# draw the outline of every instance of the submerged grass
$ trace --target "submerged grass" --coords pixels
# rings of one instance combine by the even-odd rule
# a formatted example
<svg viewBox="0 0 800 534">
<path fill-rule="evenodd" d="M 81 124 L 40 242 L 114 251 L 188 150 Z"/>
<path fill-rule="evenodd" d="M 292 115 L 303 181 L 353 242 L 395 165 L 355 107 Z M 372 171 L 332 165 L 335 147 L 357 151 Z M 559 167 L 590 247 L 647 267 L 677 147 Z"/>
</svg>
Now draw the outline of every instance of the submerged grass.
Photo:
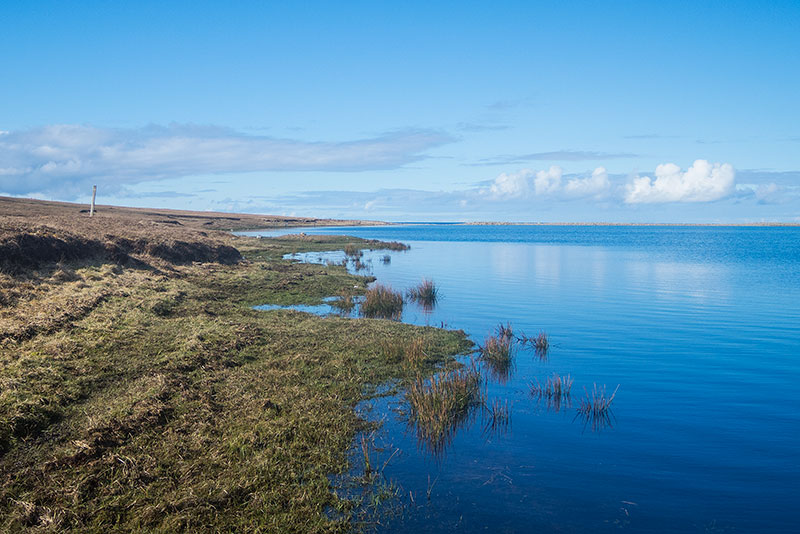
<svg viewBox="0 0 800 534">
<path fill-rule="evenodd" d="M 595 382 L 591 392 L 586 392 L 585 398 L 581 400 L 577 408 L 577 415 L 584 419 L 586 425 L 591 425 L 592 430 L 596 431 L 612 425 L 613 414 L 611 410 L 611 405 L 619 388 L 619 384 L 610 396 L 607 395 L 605 384 L 600 389 Z"/>
<path fill-rule="evenodd" d="M 418 303 L 428 309 L 432 309 L 436 304 L 438 299 L 439 291 L 433 281 L 427 279 L 423 279 L 422 282 L 408 291 L 408 295 L 410 299 Z"/>
<path fill-rule="evenodd" d="M 402 294 L 393 290 L 388 286 L 377 284 L 366 291 L 360 307 L 360 312 L 364 317 L 371 318 L 378 318 L 398 320 L 401 319 L 404 303 Z"/>
<path fill-rule="evenodd" d="M 0 315 L 0 531 L 86 532 L 133 531 L 215 531 L 348 532 L 353 504 L 334 494 L 329 475 L 346 471 L 347 451 L 363 424 L 352 409 L 374 385 L 407 376 L 405 348 L 397 360 L 386 358 L 378 348 L 383 341 L 404 346 L 416 338 L 427 363 L 441 361 L 470 347 L 463 333 L 413 326 L 392 321 L 328 318 L 282 310 L 262 312 L 251 309 L 253 303 L 319 304 L 326 295 L 363 292 L 368 280 L 348 274 L 344 268 L 281 261 L 282 255 L 299 250 L 342 246 L 341 240 L 227 238 L 220 233 L 219 240 L 229 239 L 250 260 L 232 266 L 210 263 L 147 267 L 70 261 L 36 272 L 0 276 L 5 304 Z M 335 518 L 325 511 L 339 510 Z"/>
<path fill-rule="evenodd" d="M 485 433 L 496 434 L 504 434 L 509 430 L 511 422 L 511 409 L 508 400 L 502 400 L 495 398 L 489 403 L 484 403 L 484 409 L 486 416 L 486 423 L 484 429 Z"/>
<path fill-rule="evenodd" d="M 406 399 L 409 405 L 409 422 L 415 426 L 420 443 L 435 455 L 441 454 L 452 440 L 458 428 L 470 418 L 473 409 L 482 405 L 484 396 L 482 386 L 483 381 L 479 372 L 474 364 L 444 372 L 430 379 L 418 378 L 407 388 Z"/>
<path fill-rule="evenodd" d="M 514 367 L 513 352 L 513 336 L 511 332 L 510 325 L 506 327 L 500 324 L 497 335 L 491 335 L 486 338 L 483 345 L 478 348 L 481 360 L 486 364 L 486 368 L 493 379 L 505 384 L 510 377 Z"/>
<path fill-rule="evenodd" d="M 536 355 L 542 360 L 546 360 L 550 346 L 548 335 L 542 330 L 537 336 L 526 336 L 524 333 L 520 335 L 518 339 L 522 345 L 526 345 L 532 347 Z"/>
<path fill-rule="evenodd" d="M 573 384 L 573 380 L 570 375 L 562 375 L 554 374 L 546 379 L 545 383 L 541 383 L 537 380 L 530 384 L 530 391 L 531 395 L 541 401 L 545 402 L 547 406 L 557 412 L 564 406 L 569 407 L 571 399 L 571 389 Z"/>
</svg>

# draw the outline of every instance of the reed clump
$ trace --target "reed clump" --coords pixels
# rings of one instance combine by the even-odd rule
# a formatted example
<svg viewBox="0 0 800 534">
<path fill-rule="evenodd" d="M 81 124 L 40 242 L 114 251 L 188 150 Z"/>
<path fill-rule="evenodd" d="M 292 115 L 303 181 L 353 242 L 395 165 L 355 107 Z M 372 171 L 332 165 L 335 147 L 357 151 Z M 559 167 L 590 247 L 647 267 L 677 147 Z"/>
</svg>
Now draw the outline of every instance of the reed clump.
<svg viewBox="0 0 800 534">
<path fill-rule="evenodd" d="M 363 256 L 363 251 L 357 246 L 353 244 L 348 244 L 343 249 L 346 256 L 356 258 Z"/>
<path fill-rule="evenodd" d="M 573 379 L 569 374 L 562 376 L 554 373 L 553 376 L 547 378 L 545 382 L 541 383 L 537 380 L 530 384 L 530 391 L 531 395 L 541 401 L 545 402 L 547 406 L 557 412 L 561 409 L 562 405 L 570 406 L 571 397 L 571 390 L 573 383 Z"/>
<path fill-rule="evenodd" d="M 512 338 L 504 335 L 493 335 L 486 338 L 483 345 L 479 347 L 479 351 L 483 360 L 495 362 L 510 362 L 512 358 Z"/>
<path fill-rule="evenodd" d="M 508 430 L 511 420 L 511 409 L 508 400 L 493 399 L 491 403 L 484 403 L 484 412 L 486 415 L 486 423 L 484 431 L 494 433 L 503 433 Z"/>
<path fill-rule="evenodd" d="M 522 345 L 526 345 L 533 348 L 536 355 L 541 359 L 546 359 L 550 346 L 548 335 L 544 331 L 540 331 L 538 335 L 534 336 L 528 336 L 523 333 L 518 338 Z"/>
<path fill-rule="evenodd" d="M 591 392 L 586 391 L 586 396 L 581 401 L 577 408 L 578 416 L 582 417 L 587 424 L 591 424 L 593 430 L 598 430 L 606 426 L 610 426 L 613 415 L 611 409 L 611 405 L 619 388 L 619 384 L 610 396 L 607 395 L 605 385 L 599 388 L 595 382 Z"/>
<path fill-rule="evenodd" d="M 409 420 L 416 428 L 420 441 L 435 453 L 442 452 L 451 441 L 458 427 L 468 419 L 473 408 L 483 405 L 482 377 L 473 363 L 471 366 L 447 371 L 429 380 L 419 377 L 411 384 L 406 393 L 406 399 L 410 407 Z"/>
<path fill-rule="evenodd" d="M 537 352 L 546 353 L 549 349 L 550 344 L 549 343 L 548 335 L 544 332 L 540 332 L 534 340 L 534 346 Z"/>
<path fill-rule="evenodd" d="M 437 303 L 439 291 L 434 282 L 427 279 L 423 279 L 422 282 L 408 291 L 408 295 L 410 299 L 426 307 L 432 308 Z"/>
<path fill-rule="evenodd" d="M 380 318 L 397 320 L 401 319 L 404 303 L 402 294 L 393 290 L 388 286 L 377 284 L 366 291 L 365 295 L 360 307 L 361 315 L 368 318 Z"/>
<path fill-rule="evenodd" d="M 497 332 L 497 336 L 502 338 L 506 338 L 513 341 L 514 335 L 513 326 L 509 323 L 503 325 L 502 323 L 498 325 Z"/>
<path fill-rule="evenodd" d="M 355 306 L 355 302 L 352 295 L 348 293 L 341 293 L 339 297 L 329 302 L 329 305 L 334 308 L 339 312 L 343 314 L 346 314 L 351 312 Z"/>
</svg>

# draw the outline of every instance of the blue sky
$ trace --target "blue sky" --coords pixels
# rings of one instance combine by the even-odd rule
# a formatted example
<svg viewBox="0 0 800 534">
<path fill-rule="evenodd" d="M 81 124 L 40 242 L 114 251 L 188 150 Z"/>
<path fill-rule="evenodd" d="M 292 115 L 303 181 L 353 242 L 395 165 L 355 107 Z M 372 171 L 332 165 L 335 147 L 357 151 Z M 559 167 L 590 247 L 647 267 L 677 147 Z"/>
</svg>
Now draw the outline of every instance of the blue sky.
<svg viewBox="0 0 800 534">
<path fill-rule="evenodd" d="M 0 194 L 84 202 L 96 182 L 101 202 L 129 205 L 396 220 L 600 221 L 649 222 L 800 222 L 800 4 L 796 2 L 404 2 L 393 5 L 377 2 L 41 2 L 8 0 L 0 10 Z"/>
</svg>

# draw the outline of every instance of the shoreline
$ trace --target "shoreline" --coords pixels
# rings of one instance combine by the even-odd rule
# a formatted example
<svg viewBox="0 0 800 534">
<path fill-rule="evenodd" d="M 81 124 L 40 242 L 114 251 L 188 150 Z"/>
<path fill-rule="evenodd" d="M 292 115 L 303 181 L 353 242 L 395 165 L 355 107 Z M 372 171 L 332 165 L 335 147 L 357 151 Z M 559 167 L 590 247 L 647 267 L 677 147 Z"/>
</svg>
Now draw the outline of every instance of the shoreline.
<svg viewBox="0 0 800 534">
<path fill-rule="evenodd" d="M 370 278 L 349 274 L 344 267 L 296 263 L 281 258 L 290 252 L 382 247 L 379 242 L 341 236 L 300 236 L 266 239 L 237 236 L 219 230 L 164 222 L 163 213 L 116 218 L 102 209 L 96 217 L 39 204 L 42 217 L 24 224 L 15 215 L 0 216 L 0 251 L 7 264 L 0 272 L 0 418 L 0 475 L 7 482 L 0 487 L 0 530 L 47 528 L 69 532 L 104 532 L 110 529 L 217 531 L 349 531 L 359 512 L 357 503 L 338 495 L 330 476 L 348 471 L 348 453 L 358 432 L 369 426 L 353 409 L 385 383 L 401 384 L 412 376 L 405 356 L 408 344 L 423 343 L 427 354 L 422 370 L 428 373 L 472 347 L 464 333 L 379 319 L 320 317 L 298 312 L 253 310 L 254 303 L 315 304 L 332 295 L 362 295 Z M 11 250 L 20 264 L 8 265 Z"/>
</svg>

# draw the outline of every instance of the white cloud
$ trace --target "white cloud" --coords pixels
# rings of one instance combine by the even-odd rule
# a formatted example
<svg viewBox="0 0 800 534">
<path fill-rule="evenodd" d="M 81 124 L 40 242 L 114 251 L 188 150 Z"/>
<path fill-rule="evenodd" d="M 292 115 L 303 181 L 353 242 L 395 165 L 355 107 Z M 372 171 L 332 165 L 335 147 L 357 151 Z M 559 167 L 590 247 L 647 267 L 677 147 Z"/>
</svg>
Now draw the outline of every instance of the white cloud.
<svg viewBox="0 0 800 534">
<path fill-rule="evenodd" d="M 734 186 L 735 171 L 730 164 L 709 163 L 705 160 L 696 160 L 692 166 L 684 172 L 677 165 L 670 163 L 659 165 L 655 170 L 655 180 L 647 176 L 634 178 L 626 187 L 625 202 L 630 203 L 701 202 L 714 201 L 725 197 L 732 193 Z"/>
<path fill-rule="evenodd" d="M 395 168 L 422 159 L 424 150 L 452 141 L 450 137 L 438 132 L 426 130 L 402 130 L 376 137 L 339 142 L 314 142 L 247 135 L 220 127 L 188 125 L 152 126 L 136 129 L 111 129 L 77 125 L 55 125 L 21 131 L 5 132 L 0 137 L 0 188 L 16 194 L 70 189 L 98 181 L 110 184 L 133 183 L 152 180 L 213 173 L 239 173 L 259 171 L 357 171 Z"/>
<path fill-rule="evenodd" d="M 552 196 L 570 199 L 604 195 L 610 188 L 610 183 L 607 171 L 602 167 L 596 168 L 589 177 L 572 176 L 564 185 L 563 180 L 564 176 L 562 168 L 558 166 L 552 166 L 546 170 L 539 170 L 523 169 L 515 173 L 503 173 L 497 176 L 488 187 L 481 191 L 496 199 L 514 199 L 545 196 Z"/>
<path fill-rule="evenodd" d="M 524 169 L 516 173 L 502 173 L 493 181 L 489 189 L 492 196 L 499 198 L 517 198 L 529 195 L 531 180 L 534 174 L 530 169 Z"/>
<path fill-rule="evenodd" d="M 573 178 L 568 181 L 564 188 L 564 192 L 568 196 L 576 198 L 594 196 L 601 196 L 610 190 L 610 183 L 607 171 L 604 167 L 598 167 L 593 171 L 591 176 L 586 178 Z"/>
<path fill-rule="evenodd" d="M 537 172 L 534 181 L 534 187 L 537 195 L 542 195 L 554 193 L 558 191 L 561 185 L 561 180 L 563 172 L 561 168 L 557 166 L 551 166 L 547 171 L 541 170 Z"/>
</svg>

